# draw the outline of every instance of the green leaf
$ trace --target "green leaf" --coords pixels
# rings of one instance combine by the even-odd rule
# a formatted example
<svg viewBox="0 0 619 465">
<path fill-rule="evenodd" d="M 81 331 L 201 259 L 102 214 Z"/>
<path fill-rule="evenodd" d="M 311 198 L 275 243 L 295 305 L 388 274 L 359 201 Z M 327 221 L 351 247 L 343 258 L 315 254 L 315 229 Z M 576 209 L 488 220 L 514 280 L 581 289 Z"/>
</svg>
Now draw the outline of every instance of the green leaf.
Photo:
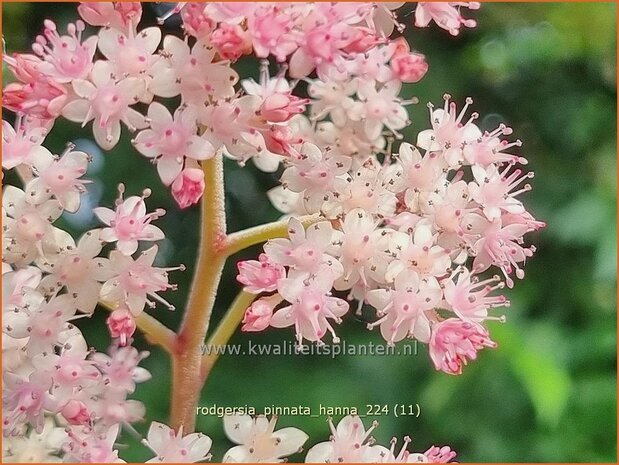
<svg viewBox="0 0 619 465">
<path fill-rule="evenodd" d="M 538 421 L 548 427 L 556 427 L 567 404 L 571 389 L 571 381 L 566 369 L 560 366 L 551 353 L 537 350 L 532 342 L 518 332 L 518 328 L 507 326 L 502 326 L 494 329 L 493 334 L 511 365 L 513 371 L 524 386 L 534 407 Z"/>
</svg>

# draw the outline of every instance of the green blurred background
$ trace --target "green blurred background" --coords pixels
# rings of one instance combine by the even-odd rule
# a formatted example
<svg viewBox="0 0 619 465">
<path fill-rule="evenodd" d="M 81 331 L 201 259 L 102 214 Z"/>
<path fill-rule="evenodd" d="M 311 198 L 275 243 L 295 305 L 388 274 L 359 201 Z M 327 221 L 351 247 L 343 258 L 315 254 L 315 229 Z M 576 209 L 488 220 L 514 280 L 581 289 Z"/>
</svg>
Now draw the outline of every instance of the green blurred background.
<svg viewBox="0 0 619 465">
<path fill-rule="evenodd" d="M 430 68 L 425 80 L 405 88 L 405 97 L 417 96 L 422 103 L 411 109 L 413 125 L 405 135 L 413 142 L 418 131 L 428 127 L 426 101 L 441 103 L 443 93 L 449 92 L 459 101 L 473 96 L 483 129 L 493 129 L 501 120 L 512 126 L 535 173 L 534 190 L 525 196 L 533 215 L 548 222 L 548 227 L 532 239 L 539 251 L 526 267 L 527 278 L 507 293 L 512 302 L 507 324 L 488 323 L 500 349 L 487 351 L 458 378 L 435 372 L 422 345 L 418 356 L 368 357 L 337 356 L 221 357 L 201 396 L 203 406 L 312 406 L 356 406 L 363 414 L 366 404 L 419 403 L 420 417 L 377 417 L 381 425 L 375 433 L 378 442 L 387 444 L 392 436 L 412 435 L 414 449 L 423 450 L 433 444 L 451 444 L 463 462 L 518 462 L 529 461 L 616 462 L 616 5 L 612 3 L 489 3 L 473 14 L 480 25 L 454 38 L 441 29 L 406 29 L 412 47 L 427 55 Z M 125 129 L 122 142 L 109 154 L 99 154 L 90 141 L 90 130 L 59 120 L 46 145 L 58 153 L 70 139 L 96 156 L 89 175 L 96 180 L 81 211 L 62 219 L 64 226 L 76 232 L 95 225 L 91 212 L 92 204 L 112 205 L 118 181 L 125 183 L 130 194 L 149 186 L 155 189 L 147 204 L 169 210 L 159 224 L 169 236 L 161 246 L 159 264 L 185 263 L 189 270 L 172 274 L 171 281 L 179 283 L 179 290 L 166 296 L 179 308 L 173 313 L 160 308 L 151 312 L 172 328 L 178 325 L 192 274 L 198 238 L 198 209 L 179 212 L 148 161 L 131 149 Z M 263 194 L 277 183 L 275 176 L 227 163 L 226 184 L 230 232 L 277 219 L 278 215 Z M 62 24 L 76 19 L 75 4 L 43 3 L 3 3 L 3 28 L 8 52 L 26 50 L 48 16 Z M 148 420 L 167 421 L 170 373 L 168 358 L 155 347 L 144 364 L 153 373 L 153 380 L 140 386 L 135 395 L 148 406 Z M 328 438 L 325 418 L 281 417 L 279 426 L 298 426 L 311 434 L 310 445 Z M 381 342 L 379 333 L 366 331 L 363 323 L 349 317 L 338 330 L 348 343 Z M 213 437 L 215 462 L 230 445 L 217 418 L 207 416 L 198 418 L 198 428 Z M 217 321 L 239 288 L 234 278 L 234 262 L 226 270 L 213 320 Z M 260 334 L 235 334 L 232 343 L 293 341 L 292 330 L 270 330 Z M 89 342 L 102 351 L 108 344 L 103 310 L 85 325 Z M 124 459 L 142 461 L 150 455 L 133 437 L 126 434 L 121 439 Z M 167 8 L 164 4 L 145 4 L 145 24 L 154 24 L 158 9 Z M 240 62 L 240 74 L 257 76 L 255 61 Z M 401 20 L 411 25 L 413 5 L 406 5 Z M 257 249 L 242 254 L 246 258 L 257 256 Z M 173 20 L 165 25 L 172 32 L 177 31 Z M 144 434 L 147 422 L 136 426 Z M 138 335 L 138 346 L 148 347 Z"/>
</svg>

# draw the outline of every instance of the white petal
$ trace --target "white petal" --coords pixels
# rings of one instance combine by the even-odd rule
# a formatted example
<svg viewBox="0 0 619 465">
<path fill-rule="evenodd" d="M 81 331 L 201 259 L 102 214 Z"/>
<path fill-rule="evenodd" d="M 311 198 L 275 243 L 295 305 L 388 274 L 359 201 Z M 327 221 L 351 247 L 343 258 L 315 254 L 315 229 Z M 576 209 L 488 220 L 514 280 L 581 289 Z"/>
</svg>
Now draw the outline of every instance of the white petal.
<svg viewBox="0 0 619 465">
<path fill-rule="evenodd" d="M 230 440 L 238 444 L 245 444 L 249 439 L 250 433 L 254 422 L 250 415 L 226 415 L 223 420 L 225 433 Z"/>
<path fill-rule="evenodd" d="M 183 159 L 178 157 L 160 157 L 157 162 L 157 170 L 160 177 L 163 183 L 168 187 L 174 181 L 181 172 L 183 167 Z"/>
<path fill-rule="evenodd" d="M 242 446 L 235 446 L 230 449 L 225 453 L 223 458 L 223 462 L 240 463 L 249 462 L 250 460 L 249 453 L 246 447 Z"/>
<path fill-rule="evenodd" d="M 302 48 L 298 48 L 293 54 L 290 59 L 290 66 L 289 71 L 290 77 L 298 79 L 305 77 L 310 74 L 315 67 L 315 64 L 312 58 L 307 54 L 306 54 Z"/>
<path fill-rule="evenodd" d="M 158 102 L 154 102 L 149 105 L 148 111 L 148 117 L 153 124 L 153 128 L 170 124 L 174 121 L 171 114 L 165 106 Z"/>
<path fill-rule="evenodd" d="M 83 99 L 79 99 L 71 102 L 64 106 L 62 110 L 62 115 L 70 121 L 80 123 L 84 123 L 92 119 L 92 115 L 87 121 L 88 114 L 90 110 L 91 106 L 90 101 Z"/>
<path fill-rule="evenodd" d="M 98 121 L 93 121 L 93 135 L 98 145 L 105 150 L 110 150 L 116 146 L 120 138 L 121 132 L 120 121 L 109 121 L 105 127 L 101 126 Z M 109 139 L 108 136 L 108 131 L 109 133 Z"/>
<path fill-rule="evenodd" d="M 274 432 L 273 436 L 281 441 L 276 445 L 276 457 L 281 458 L 298 452 L 309 437 L 306 433 L 297 428 L 289 427 Z"/>
<path fill-rule="evenodd" d="M 333 443 L 329 441 L 317 444 L 308 450 L 305 459 L 305 463 L 326 463 L 330 462 L 332 457 L 334 453 Z"/>
<path fill-rule="evenodd" d="M 197 160 L 204 160 L 209 159 L 213 157 L 215 153 L 215 149 L 210 142 L 194 134 L 191 138 L 187 147 L 187 157 Z"/>
<path fill-rule="evenodd" d="M 138 33 L 136 37 L 139 44 L 139 48 L 150 54 L 154 53 L 158 46 L 161 41 L 161 29 L 158 27 L 151 27 L 142 30 Z"/>
</svg>

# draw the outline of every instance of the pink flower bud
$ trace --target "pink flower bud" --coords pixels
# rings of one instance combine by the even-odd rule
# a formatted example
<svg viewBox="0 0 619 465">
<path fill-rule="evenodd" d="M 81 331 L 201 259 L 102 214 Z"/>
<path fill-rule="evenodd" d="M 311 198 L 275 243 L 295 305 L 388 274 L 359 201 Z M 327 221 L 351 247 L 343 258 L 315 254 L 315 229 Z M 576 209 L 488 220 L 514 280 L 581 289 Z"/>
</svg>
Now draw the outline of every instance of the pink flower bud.
<svg viewBox="0 0 619 465">
<path fill-rule="evenodd" d="M 418 82 L 426 73 L 429 68 L 424 55 L 417 53 L 401 53 L 399 54 L 395 54 L 391 60 L 391 66 L 394 73 L 402 82 Z"/>
<path fill-rule="evenodd" d="M 120 339 L 121 346 L 125 346 L 127 344 L 127 340 L 134 334 L 136 327 L 135 319 L 129 310 L 124 308 L 120 308 L 113 311 L 107 319 L 107 324 L 111 337 L 115 338 L 119 337 Z"/>
<path fill-rule="evenodd" d="M 23 82 L 30 82 L 38 79 L 42 75 L 39 69 L 39 65 L 43 62 L 40 58 L 35 55 L 29 54 L 14 54 L 11 56 L 5 56 L 4 61 L 17 79 Z"/>
<path fill-rule="evenodd" d="M 477 323 L 464 321 L 455 318 L 451 318 L 437 324 L 433 327 L 429 345 L 429 352 L 436 369 L 449 374 L 458 375 L 462 373 L 462 367 L 467 364 L 467 359 L 473 360 L 477 357 L 477 352 L 485 347 L 496 348 L 496 343 L 490 339 L 488 332 L 483 326 Z"/>
<path fill-rule="evenodd" d="M 172 194 L 180 208 L 186 208 L 198 202 L 202 197 L 205 188 L 204 175 L 201 169 L 195 168 L 185 168 L 174 181 L 172 184 Z"/>
<path fill-rule="evenodd" d="M 200 3 L 188 2 L 181 11 L 181 16 L 183 23 L 183 27 L 185 32 L 199 39 L 208 37 L 208 36 L 213 30 L 216 23 L 204 13 L 205 7 L 205 3 Z"/>
<path fill-rule="evenodd" d="M 301 99 L 289 93 L 275 93 L 266 97 L 260 109 L 261 116 L 266 120 L 271 122 L 278 123 L 288 121 L 292 116 L 305 112 L 305 105 L 310 101 L 307 99 Z"/>
<path fill-rule="evenodd" d="M 235 61 L 243 55 L 251 53 L 252 48 L 251 39 L 246 31 L 245 31 L 238 25 L 221 23 L 217 29 L 212 34 L 210 39 L 212 44 L 222 58 Z"/>
<path fill-rule="evenodd" d="M 351 33 L 353 33 L 354 37 L 343 49 L 346 53 L 361 54 L 366 52 L 385 40 L 377 37 L 375 31 L 368 28 L 357 27 L 355 28 L 351 28 Z"/>
<path fill-rule="evenodd" d="M 83 402 L 75 400 L 71 400 L 62 408 L 61 413 L 68 423 L 74 425 L 87 425 L 90 421 L 90 413 L 87 407 Z"/>
<path fill-rule="evenodd" d="M 242 322 L 243 324 L 242 331 L 253 332 L 261 331 L 267 328 L 269 325 L 273 316 L 274 307 L 282 300 L 277 294 L 275 296 L 262 298 L 254 302 L 246 311 Z M 274 302 L 274 297 L 278 300 Z"/>
<path fill-rule="evenodd" d="M 237 278 L 238 281 L 245 286 L 245 291 L 256 294 L 264 292 L 271 292 L 277 289 L 277 284 L 278 280 L 285 277 L 286 273 L 284 267 L 277 263 L 270 263 L 266 254 L 259 255 L 259 261 L 253 260 L 239 262 L 237 266 L 239 271 Z"/>
<path fill-rule="evenodd" d="M 295 137 L 289 127 L 285 126 L 273 125 L 268 132 L 264 132 L 263 135 L 267 149 L 274 153 L 282 155 L 291 155 L 296 152 L 292 146 L 294 144 L 300 144 L 304 141 L 301 138 Z"/>
</svg>

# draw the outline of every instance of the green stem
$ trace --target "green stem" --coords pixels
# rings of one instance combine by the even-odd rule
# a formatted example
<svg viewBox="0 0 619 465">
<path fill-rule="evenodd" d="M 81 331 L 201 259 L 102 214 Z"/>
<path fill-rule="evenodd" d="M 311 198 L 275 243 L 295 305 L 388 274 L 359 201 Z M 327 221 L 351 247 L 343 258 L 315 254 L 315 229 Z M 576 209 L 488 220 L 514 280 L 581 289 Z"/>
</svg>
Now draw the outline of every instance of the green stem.
<svg viewBox="0 0 619 465">
<path fill-rule="evenodd" d="M 246 309 L 250 306 L 257 296 L 246 292 L 242 291 L 237 296 L 214 332 L 206 343 L 206 351 L 202 357 L 201 372 L 202 379 L 206 380 L 213 366 L 217 360 L 221 352 L 220 348 L 226 344 L 235 332 L 237 327 L 243 318 Z"/>
<path fill-rule="evenodd" d="M 262 243 L 270 239 L 284 237 L 288 237 L 288 219 L 278 221 L 250 228 L 237 232 L 228 235 L 226 239 L 223 251 L 228 257 L 251 246 Z M 299 218 L 304 227 L 306 227 L 322 219 L 319 215 L 307 215 Z"/>
</svg>

